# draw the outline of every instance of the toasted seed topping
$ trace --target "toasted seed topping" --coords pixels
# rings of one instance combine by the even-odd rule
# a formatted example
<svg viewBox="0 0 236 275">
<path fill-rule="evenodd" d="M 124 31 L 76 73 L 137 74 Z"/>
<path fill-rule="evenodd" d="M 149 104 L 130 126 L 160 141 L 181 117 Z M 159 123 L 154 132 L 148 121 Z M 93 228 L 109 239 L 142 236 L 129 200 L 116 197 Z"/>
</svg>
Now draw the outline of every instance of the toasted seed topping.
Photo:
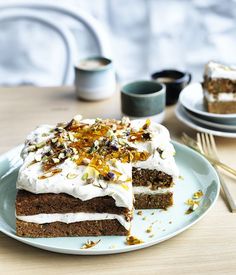
<svg viewBox="0 0 236 275">
<path fill-rule="evenodd" d="M 80 248 L 83 249 L 88 249 L 93 247 L 98 244 L 101 240 L 95 241 L 89 240 Z"/>
<path fill-rule="evenodd" d="M 77 177 L 78 175 L 79 174 L 72 173 L 68 173 L 67 176 L 68 179 L 73 179 Z"/>
</svg>

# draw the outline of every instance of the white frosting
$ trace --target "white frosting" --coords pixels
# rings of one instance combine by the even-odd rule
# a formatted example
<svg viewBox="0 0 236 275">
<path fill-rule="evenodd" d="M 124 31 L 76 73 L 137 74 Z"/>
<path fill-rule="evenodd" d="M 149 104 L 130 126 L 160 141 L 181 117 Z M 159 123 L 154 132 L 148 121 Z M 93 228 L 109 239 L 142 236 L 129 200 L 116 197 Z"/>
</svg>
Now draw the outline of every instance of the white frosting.
<svg viewBox="0 0 236 275">
<path fill-rule="evenodd" d="M 26 158 L 24 163 L 20 169 L 18 178 L 17 183 L 17 189 L 23 189 L 36 194 L 43 193 L 53 193 L 57 194 L 61 193 L 65 193 L 85 201 L 96 197 L 109 196 L 113 197 L 116 202 L 116 205 L 120 207 L 125 207 L 132 209 L 133 205 L 132 190 L 132 186 L 131 182 L 126 182 L 127 189 L 120 184 L 116 183 L 110 183 L 106 185 L 106 182 L 101 180 L 97 180 L 97 184 L 105 184 L 105 188 L 95 186 L 96 182 L 92 184 L 85 184 L 82 177 L 86 170 L 86 166 L 78 166 L 72 161 L 68 159 L 57 167 L 62 169 L 62 172 L 54 175 L 54 176 L 44 179 L 38 179 L 38 176 L 42 174 L 41 166 L 39 162 L 32 165 L 28 166 L 30 162 L 34 159 L 34 153 L 30 153 Z M 128 177 L 131 178 L 131 166 L 129 163 L 120 165 L 117 171 L 123 173 L 124 177 Z M 77 174 L 79 175 L 76 178 L 72 179 L 67 178 L 68 173 Z"/>
<path fill-rule="evenodd" d="M 77 166 L 74 161 L 68 159 L 55 167 L 62 168 L 61 172 L 45 179 L 37 178 L 44 173 L 41 168 L 41 162 L 31 164 L 35 157 L 39 156 L 44 152 L 50 149 L 46 146 L 37 150 L 36 152 L 28 152 L 28 147 L 27 142 L 35 143 L 44 142 L 48 139 L 52 139 L 52 134 L 50 131 L 55 126 L 42 125 L 30 134 L 27 138 L 26 146 L 23 150 L 22 155 L 24 159 L 24 163 L 20 169 L 17 184 L 17 189 L 23 189 L 36 194 L 43 193 L 65 193 L 85 201 L 96 197 L 109 196 L 113 197 L 117 206 L 122 207 L 133 208 L 133 199 L 132 184 L 130 180 L 132 177 L 132 166 L 162 171 L 173 177 L 174 181 L 178 178 L 178 170 L 173 157 L 175 152 L 173 145 L 170 142 L 170 138 L 168 130 L 163 126 L 152 122 L 148 129 L 151 133 L 151 140 L 143 142 L 131 143 L 131 147 L 135 147 L 140 151 L 147 151 L 152 155 L 145 161 L 139 161 L 135 163 L 121 163 L 118 159 L 115 164 L 115 170 L 123 174 L 119 178 L 119 182 L 114 183 L 105 181 L 97 178 L 94 183 L 88 184 L 81 177 L 87 172 L 88 166 Z M 131 128 L 138 130 L 144 125 L 145 120 L 135 120 L 131 122 Z M 78 177 L 67 179 L 68 174 L 76 174 Z M 94 123 L 94 120 L 84 120 L 82 121 L 90 124 Z M 162 152 L 161 157 L 157 149 L 158 147 Z"/>
<path fill-rule="evenodd" d="M 205 70 L 205 75 L 211 78 L 222 78 L 227 79 L 236 80 L 236 67 L 234 66 L 227 66 L 211 61 L 206 65 Z"/>
<path fill-rule="evenodd" d="M 167 174 L 173 177 L 173 180 L 176 181 L 179 175 L 178 169 L 175 162 L 174 158 L 175 150 L 173 146 L 170 142 L 170 137 L 169 132 L 165 126 L 152 122 L 149 128 L 152 133 L 152 140 L 144 142 L 135 143 L 132 145 L 138 149 L 138 150 L 142 151 L 146 150 L 152 155 L 145 161 L 139 161 L 132 164 L 135 167 L 146 169 L 155 169 L 159 171 L 162 171 Z M 130 123 L 135 129 L 139 129 L 143 124 L 143 120 L 135 120 Z M 161 155 L 157 152 L 157 148 L 163 151 Z"/>
<path fill-rule="evenodd" d="M 204 91 L 204 95 L 208 102 L 212 102 L 221 101 L 225 102 L 232 101 L 236 101 L 236 93 L 218 93 L 217 96 L 215 96 L 207 91 L 205 89 Z"/>
<path fill-rule="evenodd" d="M 133 189 L 133 193 L 136 194 L 148 194 L 152 195 L 159 194 L 163 194 L 168 192 L 172 192 L 173 190 L 173 188 L 161 188 L 154 190 L 153 190 L 148 187 L 142 186 L 134 186 Z"/>
<path fill-rule="evenodd" d="M 16 216 L 16 218 L 22 221 L 34 223 L 41 224 L 56 222 L 71 223 L 83 221 L 100 220 L 111 220 L 115 219 L 118 220 L 128 231 L 130 228 L 131 223 L 130 221 L 126 221 L 125 217 L 122 215 L 113 214 L 107 213 L 90 213 L 80 212 L 78 213 L 67 213 L 63 214 L 59 213 L 51 214 L 40 214 L 24 216 Z"/>
</svg>

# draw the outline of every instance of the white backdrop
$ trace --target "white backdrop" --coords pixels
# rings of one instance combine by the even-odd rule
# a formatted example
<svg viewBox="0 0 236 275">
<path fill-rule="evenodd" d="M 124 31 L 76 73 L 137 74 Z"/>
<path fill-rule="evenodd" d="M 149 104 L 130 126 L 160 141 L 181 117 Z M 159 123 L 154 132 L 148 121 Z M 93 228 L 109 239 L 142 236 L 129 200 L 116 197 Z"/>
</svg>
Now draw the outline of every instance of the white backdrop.
<svg viewBox="0 0 236 275">
<path fill-rule="evenodd" d="M 61 2 L 70 4 L 86 11 L 100 21 L 108 34 L 112 45 L 113 57 L 119 77 L 122 82 L 126 82 L 131 80 L 148 78 L 152 72 L 166 68 L 177 68 L 193 72 L 195 80 L 200 80 L 202 75 L 203 66 L 207 61 L 212 59 L 231 64 L 236 64 L 236 0 L 95 0 L 62 0 L 56 2 Z M 80 26 L 71 23 L 71 29 L 77 40 L 77 51 L 80 58 L 96 53 L 92 42 L 89 37 Z M 38 85 L 44 85 L 43 79 L 35 82 Z M 10 48 L 15 47 L 17 53 L 17 43 Z M 4 51 L 9 51 L 5 46 Z M 9 62 L 4 57 L 4 62 Z M 33 64 L 31 70 L 35 70 Z M 55 75 L 59 72 L 55 69 Z M 52 64 L 51 68 L 56 67 Z M 51 41 L 53 44 L 57 41 Z M 1 55 L 2 49 L 0 45 Z M 20 80 L 18 84 L 22 84 Z"/>
</svg>

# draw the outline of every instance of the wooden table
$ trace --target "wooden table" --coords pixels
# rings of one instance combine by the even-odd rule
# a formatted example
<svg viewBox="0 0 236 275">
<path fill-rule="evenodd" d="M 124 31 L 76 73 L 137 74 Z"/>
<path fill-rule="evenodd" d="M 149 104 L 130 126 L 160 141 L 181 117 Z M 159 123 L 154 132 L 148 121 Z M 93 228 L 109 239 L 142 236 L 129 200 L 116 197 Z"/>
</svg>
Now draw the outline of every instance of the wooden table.
<svg viewBox="0 0 236 275">
<path fill-rule="evenodd" d="M 169 240 L 149 248 L 129 253 L 106 256 L 80 256 L 62 255 L 45 251 L 28 246 L 14 240 L 0 233 L 0 274 L 104 274 L 232 274 L 236 274 L 236 214 L 230 213 L 221 194 L 215 206 L 206 217 L 191 228 L 183 233 Z M 49 88 L 0 88 L 0 153 L 3 153 L 24 141 L 25 136 L 38 125 L 44 123 L 55 123 L 59 121 L 66 121 L 78 113 L 86 117 L 108 117 L 117 118 L 121 117 L 119 94 L 108 100 L 97 102 L 84 102 L 76 99 L 73 87 Z M 223 161 L 236 168 L 236 141 L 232 139 L 217 138 L 216 142 Z M 195 132 L 187 128 L 177 121 L 174 114 L 174 107 L 168 107 L 164 124 L 169 128 L 173 139 L 179 140 L 183 130 L 192 136 Z M 227 178 L 230 189 L 236 195 L 236 183 L 231 179 Z"/>
</svg>

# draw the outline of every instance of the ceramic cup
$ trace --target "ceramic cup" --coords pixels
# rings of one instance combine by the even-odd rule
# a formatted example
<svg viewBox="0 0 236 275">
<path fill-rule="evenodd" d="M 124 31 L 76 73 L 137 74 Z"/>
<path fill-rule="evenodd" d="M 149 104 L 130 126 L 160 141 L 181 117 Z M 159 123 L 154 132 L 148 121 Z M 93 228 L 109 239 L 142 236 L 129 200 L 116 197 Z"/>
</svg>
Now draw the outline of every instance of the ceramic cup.
<svg viewBox="0 0 236 275">
<path fill-rule="evenodd" d="M 116 88 L 116 80 L 115 73 L 112 61 L 110 59 L 103 57 L 92 57 L 81 60 L 75 68 L 75 79 L 76 93 L 77 97 L 83 99 L 91 101 L 101 100 L 110 97 L 115 92 Z"/>
<path fill-rule="evenodd" d="M 178 101 L 179 95 L 181 91 L 184 87 L 190 83 L 191 79 L 191 74 L 188 72 L 183 72 L 175 70 L 162 70 L 151 75 L 152 79 L 164 84 L 166 87 L 166 104 L 169 105 L 175 104 Z"/>
<path fill-rule="evenodd" d="M 131 119 L 142 118 L 150 118 L 155 121 L 159 123 L 163 121 L 164 117 L 165 103 L 165 96 L 166 90 L 164 85 L 155 81 L 137 81 L 128 84 L 122 87 L 121 92 L 121 106 L 123 114 L 130 117 Z"/>
</svg>

